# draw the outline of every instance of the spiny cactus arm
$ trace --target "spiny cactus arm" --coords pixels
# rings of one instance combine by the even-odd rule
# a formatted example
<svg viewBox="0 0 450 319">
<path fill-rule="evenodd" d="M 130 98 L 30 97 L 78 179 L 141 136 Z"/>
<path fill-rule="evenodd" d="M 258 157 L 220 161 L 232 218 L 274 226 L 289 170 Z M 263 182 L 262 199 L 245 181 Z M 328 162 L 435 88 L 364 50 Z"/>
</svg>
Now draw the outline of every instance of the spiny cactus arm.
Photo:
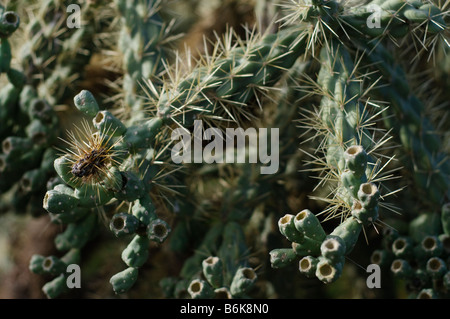
<svg viewBox="0 0 450 319">
<path fill-rule="evenodd" d="M 46 192 L 43 206 L 49 213 L 53 223 L 67 223 L 66 230 L 55 237 L 55 243 L 58 250 L 63 251 L 73 248 L 82 249 L 97 233 L 97 214 L 91 212 L 113 200 L 129 202 L 132 207 L 131 212 L 114 214 L 110 222 L 110 230 L 117 236 L 134 236 L 122 253 L 122 259 L 129 268 L 111 279 L 114 291 L 118 293 L 125 292 L 136 281 L 137 271 L 148 259 L 149 241 L 161 243 L 166 239 L 171 230 L 170 226 L 158 217 L 148 193 L 151 186 L 143 183 L 147 179 L 127 159 L 130 155 L 130 149 L 146 149 L 155 141 L 147 136 L 138 136 L 133 140 L 127 137 L 128 132 L 134 132 L 126 127 L 122 122 L 107 111 L 101 111 L 93 95 L 88 91 L 84 90 L 74 98 L 75 106 L 86 115 L 93 118 L 93 125 L 98 128 L 98 132 L 93 132 L 86 123 L 78 133 L 70 135 L 72 139 L 69 144 L 75 148 L 54 160 L 54 168 L 64 184 L 58 184 Z M 89 166 L 91 158 L 99 155 L 103 156 L 94 160 L 96 166 Z M 144 132 L 149 124 L 145 123 L 138 127 Z M 118 279 L 125 280 L 126 285 L 119 284 Z M 117 143 L 125 139 L 126 143 Z M 82 137 L 88 141 L 81 141 Z"/>
<path fill-rule="evenodd" d="M 251 39 L 245 43 L 241 40 L 232 45 L 225 43 L 225 49 L 216 48 L 212 56 L 208 56 L 193 67 L 186 71 L 178 70 L 168 70 L 167 80 L 159 90 L 152 83 L 148 83 L 148 96 L 150 96 L 150 109 L 167 123 L 171 124 L 176 123 L 181 126 L 192 127 L 194 119 L 203 119 L 220 125 L 221 118 L 239 122 L 239 119 L 251 116 L 246 109 L 246 104 L 253 98 L 260 88 L 273 86 L 280 78 L 306 50 L 307 27 L 281 30 L 275 34 L 253 35 Z"/>
<path fill-rule="evenodd" d="M 357 6 L 335 1 L 315 0 L 292 2 L 285 5 L 287 12 L 283 20 L 290 24 L 296 23 L 299 18 L 309 21 L 320 18 L 320 30 L 334 36 L 339 37 L 343 41 L 358 38 L 362 38 L 378 42 L 388 37 L 396 43 L 411 34 L 411 41 L 420 41 L 429 44 L 435 39 L 444 37 L 444 32 L 448 28 L 445 19 L 448 14 L 443 4 L 442 8 L 431 2 L 425 1 L 375 0 Z"/>
<path fill-rule="evenodd" d="M 321 108 L 318 117 L 318 122 L 325 135 L 323 146 L 325 157 L 321 162 L 325 164 L 325 170 L 331 170 L 336 178 L 337 186 L 333 194 L 334 199 L 328 210 L 328 218 L 340 217 L 342 222 L 330 235 L 326 236 L 320 223 L 316 216 L 306 209 L 295 216 L 289 214 L 279 220 L 280 231 L 289 241 L 293 242 L 292 247 L 295 253 L 302 258 L 299 264 L 299 271 L 309 276 L 314 275 L 325 283 L 333 282 L 340 277 L 346 256 L 351 252 L 364 226 L 369 226 L 378 219 L 378 203 L 380 196 L 378 188 L 371 180 L 373 174 L 369 164 L 376 162 L 366 150 L 376 148 L 376 143 L 370 136 L 363 125 L 357 124 L 364 122 L 364 106 L 358 97 L 361 93 L 359 86 L 352 82 L 354 67 L 349 54 L 344 47 L 332 43 L 330 48 L 324 47 L 321 52 L 322 66 L 317 80 L 324 93 L 321 100 Z M 285 260 L 295 260 L 290 255 L 285 253 Z M 281 265 L 288 264 L 284 261 Z"/>
<path fill-rule="evenodd" d="M 142 94 L 140 83 L 145 79 L 149 80 L 156 79 L 158 74 L 163 70 L 163 63 L 165 56 L 163 45 L 164 35 L 167 31 L 167 27 L 159 14 L 161 7 L 161 1 L 152 0 L 140 1 L 136 0 L 132 1 L 116 0 L 117 11 L 121 18 L 121 26 L 118 47 L 123 56 L 123 68 L 124 72 L 123 85 L 124 104 L 130 111 L 133 118 L 141 114 L 144 109 L 144 100 L 141 98 Z"/>
<path fill-rule="evenodd" d="M 407 76 L 403 69 L 397 65 L 385 46 L 380 43 L 376 46 L 369 45 L 368 49 L 371 53 L 364 56 L 368 63 L 375 64 L 382 76 L 379 88 L 374 89 L 375 93 L 383 99 L 390 102 L 390 108 L 385 110 L 387 120 L 392 112 L 399 121 L 386 120 L 386 124 L 398 138 L 410 160 L 406 162 L 412 173 L 415 184 L 433 205 L 439 206 L 443 204 L 444 198 L 449 196 L 450 188 L 449 180 L 450 172 L 450 165 L 446 159 L 448 155 L 443 152 L 441 139 L 435 132 L 435 128 L 426 114 L 424 102 L 417 98 L 406 80 Z"/>
<path fill-rule="evenodd" d="M 367 127 L 363 124 L 367 117 L 365 106 L 360 98 L 361 93 L 359 85 L 352 81 L 355 70 L 350 56 L 344 47 L 335 44 L 329 52 L 327 48 L 322 49 L 321 55 L 323 64 L 318 76 L 318 84 L 322 87 L 324 94 L 321 100 L 320 121 L 319 127 L 325 136 L 325 141 L 323 145 L 325 156 L 326 166 L 325 170 L 331 170 L 338 180 L 338 185 L 335 193 L 341 202 L 342 207 L 347 209 L 354 217 L 359 215 L 359 221 L 367 225 L 375 221 L 378 216 L 377 204 L 379 196 L 378 187 L 371 180 L 374 174 L 372 165 L 377 162 L 373 157 L 372 151 L 381 145 L 383 141 L 375 141 Z"/>
</svg>

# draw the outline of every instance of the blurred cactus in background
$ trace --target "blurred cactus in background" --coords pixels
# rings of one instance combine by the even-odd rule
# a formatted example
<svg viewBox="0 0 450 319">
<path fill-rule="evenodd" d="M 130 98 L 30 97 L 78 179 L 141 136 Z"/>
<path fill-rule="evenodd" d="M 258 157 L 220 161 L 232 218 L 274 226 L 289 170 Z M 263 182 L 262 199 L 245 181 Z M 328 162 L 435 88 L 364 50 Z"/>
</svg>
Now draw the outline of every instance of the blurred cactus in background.
<svg viewBox="0 0 450 319">
<path fill-rule="evenodd" d="M 450 3 L 432 0 L 374 0 L 370 1 L 300 0 L 214 0 L 124 0 L 106 1 L 19 0 L 0 4 L 0 220 L 0 296 L 10 298 L 270 298 L 450 298 L 450 173 L 449 148 Z M 369 264 L 380 266 L 381 287 L 368 287 Z M 70 287 L 72 265 L 81 270 L 81 288 Z M 18 272 L 26 273 L 27 282 L 13 281 Z"/>
</svg>

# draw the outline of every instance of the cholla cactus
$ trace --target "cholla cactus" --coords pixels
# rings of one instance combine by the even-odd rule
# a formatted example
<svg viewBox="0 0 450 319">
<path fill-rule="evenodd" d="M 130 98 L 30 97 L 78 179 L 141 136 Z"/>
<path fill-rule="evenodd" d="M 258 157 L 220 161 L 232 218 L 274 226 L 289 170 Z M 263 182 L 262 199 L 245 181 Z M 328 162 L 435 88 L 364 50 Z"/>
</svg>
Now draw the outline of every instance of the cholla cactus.
<svg viewBox="0 0 450 319">
<path fill-rule="evenodd" d="M 202 26 L 237 17 L 247 17 L 239 29 L 218 25 L 213 37 L 194 43 L 192 33 L 200 27 L 194 21 L 177 16 L 177 12 L 189 13 L 183 1 L 171 3 L 154 0 L 77 2 L 81 28 L 71 28 L 65 23 L 69 13 L 65 1 L 45 0 L 27 14 L 18 6 L 0 7 L 0 72 L 8 75 L 0 95 L 0 136 L 3 144 L 0 162 L 1 209 L 19 212 L 28 201 L 36 216 L 42 207 L 49 222 L 60 226 L 51 255 L 36 254 L 30 259 L 29 270 L 50 280 L 41 289 L 49 299 L 69 293 L 67 267 L 75 263 L 89 274 L 107 268 L 105 297 L 123 293 L 131 297 L 206 298 L 269 298 L 306 295 L 304 283 L 313 284 L 323 292 L 347 280 L 355 259 L 362 265 L 376 264 L 403 280 L 403 287 L 419 298 L 448 297 L 450 290 L 448 264 L 450 227 L 448 137 L 444 123 L 448 116 L 446 92 L 439 89 L 448 75 L 448 59 L 437 58 L 450 50 L 447 5 L 428 1 L 381 0 L 348 2 L 331 0 L 259 1 L 235 0 L 225 2 L 192 1 L 203 14 Z M 245 150 L 223 147 L 233 129 L 244 129 L 250 143 L 252 128 L 258 129 L 256 145 L 245 145 Z M 183 153 L 194 143 L 194 160 L 175 163 L 173 156 L 178 132 L 183 132 Z M 262 174 L 271 159 L 277 168 L 269 174 Z M 157 287 L 151 278 L 158 278 L 160 291 L 148 293 L 148 286 Z M 25 41 L 13 40 L 20 31 Z M 205 19 L 222 13 L 223 19 Z M 110 73 L 94 65 L 99 61 Z M 203 158 L 208 149 L 212 158 Z M 96 81 L 94 69 L 102 78 Z M 229 158 L 245 160 L 237 163 Z"/>
</svg>

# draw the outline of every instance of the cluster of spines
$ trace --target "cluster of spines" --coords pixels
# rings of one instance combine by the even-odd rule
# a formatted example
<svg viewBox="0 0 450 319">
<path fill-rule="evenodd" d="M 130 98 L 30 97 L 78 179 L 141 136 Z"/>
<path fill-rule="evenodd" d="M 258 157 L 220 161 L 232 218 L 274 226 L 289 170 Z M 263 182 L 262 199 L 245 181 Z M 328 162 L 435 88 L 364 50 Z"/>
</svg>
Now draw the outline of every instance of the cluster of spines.
<svg viewBox="0 0 450 319">
<path fill-rule="evenodd" d="M 151 147 L 152 140 L 146 135 L 132 134 L 132 141 L 128 137 L 129 129 L 118 119 L 106 111 L 100 111 L 97 101 L 89 91 L 83 90 L 74 99 L 75 106 L 87 116 L 91 116 L 94 127 L 99 131 L 94 133 L 86 122 L 78 136 L 74 134 L 71 142 L 72 150 L 54 160 L 54 167 L 62 183 L 56 185 L 45 194 L 43 205 L 48 212 L 53 223 L 67 224 L 65 231 L 55 237 L 56 248 L 60 251 L 83 248 L 97 233 L 99 220 L 95 210 L 111 201 L 134 203 L 131 213 L 116 213 L 110 221 L 110 230 L 118 237 L 129 234 L 135 236 L 123 253 L 122 258 L 129 267 L 111 278 L 111 283 L 115 292 L 122 293 L 130 289 L 137 279 L 137 271 L 148 259 L 149 241 L 163 242 L 170 232 L 170 226 L 164 221 L 158 218 L 148 193 L 151 185 L 145 184 L 142 176 L 131 167 L 121 166 L 132 150 Z M 79 135 L 87 140 L 79 141 Z M 122 154 L 123 158 L 119 161 Z"/>
<path fill-rule="evenodd" d="M 286 29 L 274 34 L 259 35 L 254 32 L 249 32 L 249 40 L 233 39 L 233 32 L 228 33 L 223 41 L 218 42 L 212 53 L 208 54 L 194 65 L 190 63 L 184 68 L 183 60 L 190 61 L 190 57 L 177 56 L 174 69 L 167 68 L 161 88 L 155 87 L 151 82 L 147 83 L 147 90 L 149 98 L 149 110 L 163 119 L 165 123 L 186 127 L 192 126 L 195 119 L 200 119 L 216 127 L 223 127 L 230 121 L 243 125 L 255 118 L 248 105 L 251 100 L 259 95 L 279 81 L 282 75 L 294 64 L 295 60 L 305 52 L 304 39 L 294 42 L 298 34 L 296 29 Z"/>
</svg>

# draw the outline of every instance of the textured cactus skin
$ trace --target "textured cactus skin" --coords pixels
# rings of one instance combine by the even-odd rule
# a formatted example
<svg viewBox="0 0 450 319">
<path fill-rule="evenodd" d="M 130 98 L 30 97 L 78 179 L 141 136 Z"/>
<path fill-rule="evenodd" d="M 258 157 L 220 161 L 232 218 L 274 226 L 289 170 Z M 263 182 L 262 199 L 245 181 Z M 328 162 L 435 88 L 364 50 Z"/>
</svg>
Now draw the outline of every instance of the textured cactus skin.
<svg viewBox="0 0 450 319">
<path fill-rule="evenodd" d="M 158 298 L 270 298 L 314 295 L 315 290 L 333 294 L 333 288 L 353 282 L 352 271 L 356 263 L 348 262 L 356 256 L 362 268 L 370 263 L 377 264 L 414 298 L 450 298 L 450 210 L 448 129 L 444 123 L 448 116 L 448 58 L 439 58 L 449 47 L 448 12 L 435 1 L 374 0 L 354 5 L 335 0 L 289 1 L 256 1 L 232 0 L 216 4 L 216 14 L 210 11 L 201 20 L 219 23 L 230 7 L 238 18 L 241 9 L 259 5 L 255 30 L 243 26 L 234 31 L 221 32 L 202 42 L 199 55 L 182 43 L 196 32 L 188 18 L 180 23 L 189 36 L 173 33 L 179 27 L 171 9 L 179 9 L 186 18 L 189 14 L 182 1 L 173 3 L 156 0 L 79 1 L 82 28 L 70 28 L 66 22 L 68 1 L 42 0 L 25 15 L 25 0 L 0 8 L 0 96 L 0 210 L 44 216 L 59 228 L 53 243 L 55 251 L 47 257 L 36 253 L 29 262 L 30 271 L 49 280 L 41 290 L 50 299 L 73 293 L 66 286 L 68 264 L 76 263 L 90 276 L 106 270 L 110 288 L 105 297 L 152 296 L 159 281 Z M 171 158 L 171 132 L 178 127 L 193 134 L 195 119 L 224 133 L 226 128 L 246 127 L 266 129 L 267 137 L 277 136 L 278 170 L 273 174 L 260 174 L 265 163 L 184 163 L 175 165 Z M 94 128 L 88 135 L 102 136 L 110 161 L 83 166 L 89 157 L 86 153 L 75 154 L 76 164 L 59 141 L 81 118 Z M 99 60 L 112 74 L 103 71 L 101 81 L 92 72 Z M 276 11 L 279 19 L 273 24 L 262 23 L 262 10 L 267 16 Z M 380 9 L 380 27 L 370 27 L 374 7 Z M 208 12 L 205 0 L 188 2 Z M 259 147 L 247 146 L 246 161 Z M 96 178 L 85 178 L 90 169 L 100 172 Z M 312 282 L 320 289 L 307 289 Z"/>
</svg>

